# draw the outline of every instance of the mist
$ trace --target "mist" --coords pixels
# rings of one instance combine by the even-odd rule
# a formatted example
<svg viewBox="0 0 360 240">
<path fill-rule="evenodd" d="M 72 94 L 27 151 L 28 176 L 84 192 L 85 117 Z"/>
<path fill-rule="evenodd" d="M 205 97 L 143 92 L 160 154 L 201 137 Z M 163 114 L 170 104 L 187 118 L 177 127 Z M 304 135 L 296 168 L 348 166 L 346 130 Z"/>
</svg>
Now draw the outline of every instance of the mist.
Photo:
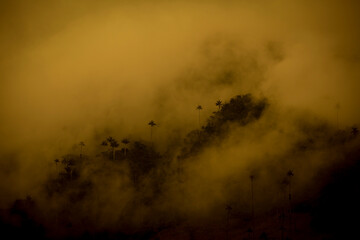
<svg viewBox="0 0 360 240">
<path fill-rule="evenodd" d="M 89 227 L 98 219 L 96 229 L 115 229 L 120 222 L 124 229 L 161 226 L 184 221 L 204 223 L 209 216 L 223 216 L 227 204 L 240 213 L 249 216 L 249 175 L 255 175 L 255 196 L 263 195 L 257 199 L 256 211 L 260 214 L 282 203 L 281 182 L 289 169 L 295 170 L 294 191 L 298 202 L 312 199 L 328 181 L 328 177 L 320 178 L 319 173 L 351 163 L 358 155 L 358 140 L 349 136 L 351 128 L 359 125 L 360 117 L 358 110 L 360 82 L 360 42 L 358 1 L 261 1 L 161 1 L 79 1 L 50 2 L 2 1 L 0 9 L 0 169 L 1 209 L 10 206 L 14 200 L 32 196 L 47 213 L 66 205 L 72 190 L 67 190 L 63 197 L 50 201 L 44 192 L 48 183 L 59 170 L 53 161 L 69 154 L 78 155 L 81 140 L 86 144 L 82 153 L 88 161 L 79 172 L 93 190 L 88 197 L 72 207 L 79 212 L 79 218 L 87 216 Z M 214 104 L 219 99 L 225 105 L 238 95 L 251 94 L 255 106 L 262 101 L 267 102 L 259 117 L 243 124 L 231 122 L 221 123 L 223 133 L 202 145 L 202 141 L 197 153 L 186 153 L 192 130 L 206 132 L 206 126 L 221 108 Z M 142 179 L 134 180 L 131 163 L 100 162 L 105 148 L 100 143 L 111 135 L 120 142 L 124 138 L 130 139 L 130 155 L 136 141 L 149 146 L 149 154 L 161 162 Z M 155 189 L 153 181 L 163 175 L 160 193 L 144 189 Z M 151 131 L 148 123 L 152 119 L 158 124 Z M 143 187 L 132 186 L 133 180 Z M 200 112 L 195 108 L 199 105 L 203 106 Z M 81 223 L 76 234 L 81 234 Z M 347 139 L 344 145 L 340 139 Z"/>
</svg>

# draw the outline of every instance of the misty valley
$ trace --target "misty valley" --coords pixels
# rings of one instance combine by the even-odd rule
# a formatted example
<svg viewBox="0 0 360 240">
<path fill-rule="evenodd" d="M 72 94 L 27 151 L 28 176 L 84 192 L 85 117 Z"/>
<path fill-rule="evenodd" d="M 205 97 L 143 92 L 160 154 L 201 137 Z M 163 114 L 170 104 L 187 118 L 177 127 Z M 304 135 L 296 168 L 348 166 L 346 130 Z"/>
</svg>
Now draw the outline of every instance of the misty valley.
<svg viewBox="0 0 360 240">
<path fill-rule="evenodd" d="M 354 0 L 236 0 L 232 1 L 212 0 L 57 0 L 0 0 L 0 240 L 30 239 L 43 240 L 334 240 L 359 239 L 360 192 L 360 93 L 360 0 Z"/>
<path fill-rule="evenodd" d="M 114 136 L 99 136 L 95 154 L 88 154 L 89 150 L 85 139 L 77 144 L 72 153 L 66 153 L 53 160 L 45 181 L 40 187 L 40 195 L 33 196 L 24 193 L 24 197 L 13 201 L 8 208 L 1 209 L 1 232 L 15 239 L 34 237 L 38 239 L 341 239 L 356 232 L 356 223 L 347 216 L 359 214 L 358 199 L 359 144 L 358 129 L 354 127 L 339 129 L 320 119 L 315 120 L 310 116 L 298 116 L 293 119 L 291 128 L 281 125 L 273 115 L 271 103 L 265 98 L 256 98 L 249 94 L 236 96 L 224 102 L 217 100 L 214 105 L 215 109 L 210 116 L 202 116 L 202 105 L 191 110 L 198 114 L 199 127 L 187 133 L 184 139 L 171 140 L 165 149 L 159 150 L 155 136 L 157 124 L 154 120 L 148 121 L 149 135 L 148 140 L 125 138 Z M 340 205 L 339 211 L 333 208 Z"/>
</svg>

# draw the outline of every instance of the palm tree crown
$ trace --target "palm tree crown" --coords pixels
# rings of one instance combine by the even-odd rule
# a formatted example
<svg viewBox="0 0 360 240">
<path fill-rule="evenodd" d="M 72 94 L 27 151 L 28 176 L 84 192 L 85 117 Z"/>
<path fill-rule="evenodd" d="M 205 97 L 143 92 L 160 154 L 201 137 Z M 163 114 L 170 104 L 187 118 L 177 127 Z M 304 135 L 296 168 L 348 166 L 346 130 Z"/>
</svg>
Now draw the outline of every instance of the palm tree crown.
<svg viewBox="0 0 360 240">
<path fill-rule="evenodd" d="M 215 105 L 219 107 L 219 111 L 222 105 L 222 101 L 221 100 L 217 100 L 219 101 L 216 101 Z"/>
<path fill-rule="evenodd" d="M 147 124 L 150 125 L 152 127 L 156 125 L 156 123 L 152 120 Z"/>
</svg>

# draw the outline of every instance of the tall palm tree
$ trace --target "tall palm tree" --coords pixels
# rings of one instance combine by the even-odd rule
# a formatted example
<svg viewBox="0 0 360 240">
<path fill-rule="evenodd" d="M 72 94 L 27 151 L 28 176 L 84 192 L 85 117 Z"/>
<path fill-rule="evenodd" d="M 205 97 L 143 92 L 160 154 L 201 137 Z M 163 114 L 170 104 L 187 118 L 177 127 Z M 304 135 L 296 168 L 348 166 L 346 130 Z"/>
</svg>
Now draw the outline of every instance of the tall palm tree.
<svg viewBox="0 0 360 240">
<path fill-rule="evenodd" d="M 131 143 L 130 142 L 128 139 L 124 138 L 122 141 L 122 143 L 125 145 L 124 150 L 124 154 L 126 158 L 127 150 L 127 144 Z"/>
<path fill-rule="evenodd" d="M 217 100 L 219 101 L 216 101 L 215 105 L 218 106 L 219 110 L 221 109 L 222 105 L 223 105 L 221 100 Z"/>
<path fill-rule="evenodd" d="M 59 175 L 58 163 L 60 162 L 59 159 L 55 159 L 54 161 L 56 165 L 56 169 Z"/>
<path fill-rule="evenodd" d="M 284 195 L 283 196 L 283 203 L 284 203 L 282 208 L 281 209 L 280 218 L 280 222 L 281 240 L 284 240 L 285 222 L 285 217 L 287 209 L 286 204 L 287 194 L 287 190 L 289 183 L 289 181 L 286 177 L 281 183 L 281 189 Z"/>
<path fill-rule="evenodd" d="M 252 226 L 251 230 L 252 228 L 251 234 L 252 232 L 252 239 L 254 239 L 254 181 L 255 177 L 254 175 L 250 175 L 251 185 L 251 213 L 252 217 L 251 224 L 252 222 Z"/>
<path fill-rule="evenodd" d="M 289 185 L 288 183 L 289 189 L 289 202 L 291 199 L 291 179 L 294 175 L 293 170 L 289 170 L 287 173 L 287 175 L 289 178 L 289 183 L 288 181 Z"/>
<path fill-rule="evenodd" d="M 110 145 L 113 155 L 113 160 L 115 160 L 115 147 L 116 149 L 119 145 L 119 144 L 114 138 L 110 137 L 108 137 L 107 140 Z"/>
<path fill-rule="evenodd" d="M 197 111 L 198 109 L 198 115 L 199 125 L 199 129 L 201 127 L 200 120 L 200 111 L 203 109 L 201 105 L 198 105 L 196 109 Z"/>
<path fill-rule="evenodd" d="M 153 127 L 157 125 L 152 119 L 148 124 L 150 127 L 150 139 L 152 143 L 152 131 Z"/>
<path fill-rule="evenodd" d="M 228 204 L 226 204 L 226 208 L 225 208 L 227 211 L 226 226 L 226 239 L 228 240 L 229 238 L 229 228 L 230 224 L 229 224 L 232 207 Z"/>
<path fill-rule="evenodd" d="M 79 143 L 80 147 L 80 158 L 82 158 L 82 148 L 86 146 L 85 145 L 83 141 L 82 141 Z"/>
<path fill-rule="evenodd" d="M 254 175 L 250 175 L 251 185 L 251 206 L 252 220 L 254 217 L 254 183 L 253 185 L 255 177 Z"/>
<path fill-rule="evenodd" d="M 288 179 L 289 195 L 289 230 L 291 229 L 292 221 L 292 210 L 291 201 L 292 197 L 291 192 L 291 180 L 294 175 L 293 170 L 289 170 L 287 173 Z"/>
</svg>

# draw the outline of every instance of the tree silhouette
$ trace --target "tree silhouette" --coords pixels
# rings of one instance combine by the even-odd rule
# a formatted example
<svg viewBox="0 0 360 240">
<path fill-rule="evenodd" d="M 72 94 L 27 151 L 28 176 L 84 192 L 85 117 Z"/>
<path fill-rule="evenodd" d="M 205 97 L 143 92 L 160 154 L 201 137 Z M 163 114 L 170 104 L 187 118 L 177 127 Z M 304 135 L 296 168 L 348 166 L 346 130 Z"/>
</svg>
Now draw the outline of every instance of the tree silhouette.
<svg viewBox="0 0 360 240">
<path fill-rule="evenodd" d="M 287 175 L 289 178 L 289 200 L 291 200 L 291 179 L 294 175 L 293 170 L 289 170 L 287 173 Z"/>
<path fill-rule="evenodd" d="M 119 145 L 119 144 L 115 139 L 110 136 L 110 137 L 107 138 L 107 141 L 110 145 L 112 152 L 113 156 L 113 160 L 115 160 L 115 147 L 116 149 Z"/>
<path fill-rule="evenodd" d="M 227 123 L 234 123 L 241 126 L 244 126 L 259 119 L 262 116 L 268 105 L 267 99 L 255 99 L 249 94 L 244 95 L 239 95 L 233 98 L 231 98 L 229 102 L 223 104 L 220 111 L 214 112 L 207 120 L 205 125 L 198 130 L 195 130 L 189 133 L 184 140 L 184 144 L 178 159 L 184 159 L 191 155 L 195 155 L 201 151 L 204 147 L 213 141 L 221 140 L 223 136 L 227 134 L 231 130 L 230 127 L 232 125 Z M 202 109 L 200 105 L 195 109 L 199 111 L 199 116 Z"/>
<path fill-rule="evenodd" d="M 69 178 L 70 175 L 70 180 L 74 179 L 73 178 L 73 174 L 75 162 L 73 158 L 72 159 L 71 155 L 66 155 L 68 156 L 64 156 L 62 161 L 60 162 L 64 165 L 64 169 L 66 173 L 66 174 Z"/>
<path fill-rule="evenodd" d="M 353 127 L 352 126 L 351 133 L 353 136 L 357 136 L 359 131 L 357 127 Z"/>
<path fill-rule="evenodd" d="M 291 229 L 292 221 L 292 210 L 291 201 L 292 197 L 291 192 L 291 180 L 294 175 L 293 170 L 289 170 L 287 173 L 288 178 L 288 182 L 289 192 L 288 191 L 289 197 L 289 230 Z"/>
<path fill-rule="evenodd" d="M 200 111 L 203 109 L 201 105 L 198 105 L 196 109 L 197 111 L 198 109 L 198 115 L 199 125 L 199 129 L 201 127 L 200 120 Z"/>
<path fill-rule="evenodd" d="M 153 135 L 152 131 L 153 127 L 157 125 L 152 119 L 148 124 L 150 127 L 150 139 L 152 143 L 152 133 Z"/>
<path fill-rule="evenodd" d="M 127 153 L 128 148 L 127 150 L 127 144 L 131 143 L 130 142 L 128 139 L 124 138 L 122 141 L 122 142 L 125 146 L 124 149 L 124 153 L 125 157 Z"/>
<path fill-rule="evenodd" d="M 56 169 L 59 175 L 58 163 L 60 162 L 59 159 L 55 159 L 54 161 L 56 165 Z"/>
<path fill-rule="evenodd" d="M 279 218 L 280 218 L 280 222 L 281 240 L 284 240 L 285 238 L 284 234 L 285 228 L 285 218 L 286 212 L 287 206 L 286 208 L 287 196 L 287 189 L 289 184 L 289 180 L 285 178 L 281 183 L 281 188 L 284 195 L 283 196 L 283 205 L 281 209 L 281 212 Z"/>
<path fill-rule="evenodd" d="M 82 141 L 79 143 L 80 147 L 80 158 L 82 158 L 82 148 L 86 146 L 85 145 L 83 141 Z"/>
<path fill-rule="evenodd" d="M 226 223 L 226 239 L 228 240 L 229 238 L 229 226 L 230 226 L 229 224 L 232 207 L 228 204 L 226 204 L 226 208 L 225 208 L 227 212 Z"/>
<path fill-rule="evenodd" d="M 218 106 L 219 110 L 221 109 L 222 105 L 223 105 L 221 100 L 217 100 L 219 101 L 216 101 L 215 105 Z"/>
<path fill-rule="evenodd" d="M 159 153 L 154 150 L 154 148 L 138 141 L 134 141 L 131 145 L 130 150 L 127 157 L 128 157 L 131 174 L 134 184 L 137 185 L 142 177 L 149 173 L 151 170 L 156 168 L 160 162 L 161 156 Z M 155 185 L 159 186 L 159 184 Z"/>
<path fill-rule="evenodd" d="M 251 185 L 251 209 L 252 221 L 251 219 L 252 227 L 252 239 L 254 239 L 254 181 L 255 177 L 254 175 L 250 175 Z"/>
<path fill-rule="evenodd" d="M 105 140 L 100 144 L 103 146 L 108 146 L 108 144 L 106 140 Z"/>
</svg>

